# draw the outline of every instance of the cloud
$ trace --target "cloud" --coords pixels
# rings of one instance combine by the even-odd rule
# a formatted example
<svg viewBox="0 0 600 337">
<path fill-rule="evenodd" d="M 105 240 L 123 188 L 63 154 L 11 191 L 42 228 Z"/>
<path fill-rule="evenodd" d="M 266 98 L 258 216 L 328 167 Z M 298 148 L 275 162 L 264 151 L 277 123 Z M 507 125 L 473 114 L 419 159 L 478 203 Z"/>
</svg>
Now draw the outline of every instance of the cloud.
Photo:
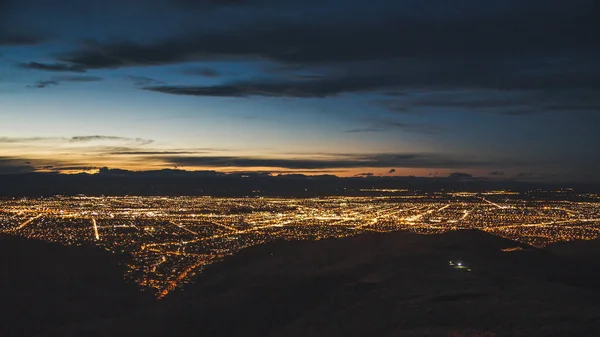
<svg viewBox="0 0 600 337">
<path fill-rule="evenodd" d="M 141 76 L 126 76 L 126 78 L 132 81 L 133 81 L 134 85 L 139 86 L 145 86 L 158 85 L 165 84 L 165 82 L 153 79 L 153 78 Z"/>
<path fill-rule="evenodd" d="M 84 72 L 86 71 L 83 67 L 71 64 L 63 63 L 47 63 L 31 62 L 26 63 L 20 63 L 19 66 L 20 68 L 36 70 L 55 72 Z"/>
<path fill-rule="evenodd" d="M 335 78 L 295 81 L 232 82 L 227 84 L 211 86 L 154 86 L 142 88 L 146 90 L 169 94 L 199 96 L 228 97 L 250 97 L 255 96 L 278 97 L 313 98 L 321 98 L 345 93 L 367 91 L 385 87 L 394 81 L 390 78 L 374 77 L 341 77 Z"/>
<path fill-rule="evenodd" d="M 453 172 L 448 175 L 448 178 L 459 179 L 471 179 L 474 177 L 470 174 L 461 172 Z"/>
<path fill-rule="evenodd" d="M 102 80 L 102 78 L 94 76 L 58 76 L 54 77 L 50 80 L 37 81 L 36 83 L 26 87 L 31 88 L 46 88 L 50 86 L 56 86 L 64 82 L 73 82 L 77 83 L 92 82 L 97 82 Z"/>
<path fill-rule="evenodd" d="M 429 57 L 438 54 L 440 58 L 459 57 L 463 54 L 472 54 L 470 58 L 486 56 L 490 51 L 514 53 L 542 55 L 548 52 L 560 51 L 567 47 L 575 48 L 594 47 L 597 41 L 591 29 L 599 27 L 593 15 L 582 10 L 574 14 L 562 15 L 555 13 L 553 25 L 540 25 L 548 20 L 546 11 L 528 12 L 516 5 L 513 12 L 492 18 L 479 15 L 471 18 L 432 20 L 416 20 L 407 16 L 404 8 L 396 8 L 375 18 L 363 17 L 363 24 L 357 25 L 347 20 L 298 21 L 264 20 L 248 25 L 195 33 L 184 36 L 177 36 L 149 43 L 124 42 L 112 43 L 90 43 L 72 52 L 66 53 L 59 57 L 61 61 L 91 69 L 170 64 L 196 60 L 209 60 L 239 57 L 254 58 L 259 57 L 285 63 L 307 63 L 376 60 L 383 56 L 388 59 Z M 578 36 L 577 42 L 571 41 L 573 36 Z"/>
<path fill-rule="evenodd" d="M 203 151 L 114 151 L 110 152 L 106 152 L 105 154 L 112 155 L 124 155 L 128 156 L 133 155 L 133 156 L 146 155 L 175 155 L 194 154 L 198 154 L 202 152 Z"/>
<path fill-rule="evenodd" d="M 4 143 L 5 144 L 15 143 L 28 142 L 44 141 L 45 140 L 52 139 L 54 138 L 34 137 L 27 138 L 13 137 L 0 137 L 0 144 Z"/>
<path fill-rule="evenodd" d="M 537 180 L 541 180 L 545 181 L 555 179 L 559 177 L 558 175 L 554 174 L 543 173 L 529 172 L 524 172 L 516 175 L 517 180 L 518 179 L 530 180 L 534 181 Z"/>
<path fill-rule="evenodd" d="M 33 172 L 36 170 L 31 166 L 31 162 L 27 162 L 23 159 L 7 157 L 0 157 L 0 174 L 12 174 Z"/>
<path fill-rule="evenodd" d="M 0 137 L 0 144 L 4 143 L 5 144 L 16 143 L 31 142 L 35 142 L 51 140 L 56 139 L 56 138 L 36 137 L 23 138 L 19 137 Z"/>
<path fill-rule="evenodd" d="M 519 163 L 480 161 L 458 158 L 441 154 L 407 153 L 400 154 L 375 154 L 369 155 L 365 154 L 343 155 L 329 159 L 301 159 L 219 156 L 176 156 L 148 157 L 148 159 L 160 159 L 166 163 L 181 167 L 185 166 L 200 167 L 272 167 L 290 169 L 344 169 L 370 167 L 375 168 L 396 167 L 419 168 L 456 168 L 479 167 L 491 167 L 511 165 L 515 165 Z"/>
<path fill-rule="evenodd" d="M 78 136 L 72 137 L 67 140 L 70 142 L 80 142 L 103 141 L 120 141 L 133 142 L 142 145 L 153 143 L 153 140 L 146 139 L 140 138 L 120 137 L 116 136 L 94 135 L 88 136 Z"/>
<path fill-rule="evenodd" d="M 504 172 L 497 171 L 493 171 L 489 173 L 489 175 L 494 176 L 503 176 L 505 175 Z"/>
<path fill-rule="evenodd" d="M 376 122 L 371 122 L 371 126 L 362 128 L 357 128 L 344 131 L 347 133 L 362 133 L 381 132 L 385 132 L 390 131 L 395 129 L 400 130 L 411 132 L 425 133 L 428 134 L 440 133 L 441 129 L 435 125 L 427 124 L 420 124 L 406 123 L 394 121 L 374 121 Z"/>
<path fill-rule="evenodd" d="M 197 68 L 195 67 L 193 68 L 189 68 L 185 69 L 184 73 L 190 75 L 197 75 L 212 78 L 221 76 L 220 75 L 220 73 L 216 70 L 212 68 L 204 67 Z"/>
<path fill-rule="evenodd" d="M 20 28 L 21 25 L 16 25 L 11 22 L 10 17 L 11 11 L 16 1 L 12 0 L 0 0 L 0 47 L 22 46 L 35 45 L 45 41 L 41 36 L 24 32 Z"/>
<path fill-rule="evenodd" d="M 31 158 L 7 157 L 0 157 L 0 174 L 16 174 L 29 173 L 39 171 L 50 171 L 54 172 L 65 171 L 87 171 L 96 169 L 96 167 L 75 162 L 71 162 L 62 160 Z"/>
<path fill-rule="evenodd" d="M 388 174 L 391 174 L 396 172 L 396 169 L 390 169 L 388 172 Z"/>
<path fill-rule="evenodd" d="M 344 132 L 351 133 L 360 133 L 377 132 L 388 131 L 388 129 L 378 128 L 372 127 L 369 127 L 365 128 L 361 128 L 351 129 Z"/>
<path fill-rule="evenodd" d="M 357 176 L 367 177 L 374 176 L 374 173 L 370 172 L 366 172 L 357 174 L 355 175 Z"/>
<path fill-rule="evenodd" d="M 8 47 L 11 46 L 22 46 L 33 45 L 41 43 L 43 39 L 37 36 L 27 35 L 23 35 L 11 34 L 4 32 L 0 32 L 0 46 Z"/>
<path fill-rule="evenodd" d="M 31 143 L 45 143 L 53 141 L 76 143 L 83 143 L 97 141 L 116 141 L 134 143 L 137 145 L 145 145 L 155 142 L 149 139 L 125 137 L 100 135 L 87 135 L 85 136 L 63 137 L 0 137 L 0 144 Z"/>
<path fill-rule="evenodd" d="M 574 49 L 592 49 L 598 47 L 594 32 L 600 25 L 592 14 L 595 4 L 591 1 L 576 0 L 569 4 L 556 2 L 532 5 L 509 1 L 506 10 L 485 14 L 473 0 L 456 6 L 444 16 L 434 11 L 448 7 L 438 1 L 428 2 L 429 8 L 419 7 L 420 15 L 415 14 L 415 6 L 401 2 L 377 7 L 377 2 L 371 4 L 376 15 L 365 13 L 359 6 L 346 15 L 333 10 L 332 15 L 300 20 L 283 20 L 270 17 L 239 25 L 231 24 L 224 28 L 200 29 L 194 32 L 143 43 L 131 41 L 89 43 L 57 57 L 59 61 L 89 69 L 163 65 L 193 61 L 233 59 L 265 59 L 283 63 L 299 64 L 404 59 L 429 59 L 429 65 L 444 59 L 464 60 L 464 67 L 475 60 L 485 60 L 495 53 L 503 55 L 501 65 L 509 66 L 513 59 L 505 56 L 542 56 Z M 179 1 L 184 3 L 217 4 L 221 1 Z M 227 1 L 223 4 L 246 3 L 243 1 Z M 296 8 L 288 6 L 287 14 Z M 456 15 L 456 11 L 463 11 L 464 15 Z M 530 9 L 537 5 L 537 12 Z"/>
<path fill-rule="evenodd" d="M 468 70 L 463 61 L 451 60 L 426 60 L 415 61 L 405 65 L 401 60 L 391 60 L 382 64 L 377 62 L 357 65 L 339 63 L 324 76 L 313 76 L 308 78 L 270 79 L 234 81 L 216 85 L 167 85 L 147 86 L 142 89 L 166 94 L 221 97 L 257 97 L 320 98 L 352 93 L 385 93 L 391 90 L 418 91 L 434 94 L 443 93 L 441 97 L 423 97 L 418 99 L 402 98 L 394 100 L 380 101 L 380 105 L 392 111 L 406 112 L 415 107 L 437 107 L 462 108 L 471 110 L 492 109 L 500 109 L 497 113 L 510 115 L 523 114 L 536 109 L 547 110 L 569 107 L 579 110 L 596 109 L 600 104 L 597 99 L 598 95 L 591 95 L 600 91 L 600 67 L 581 69 L 561 68 L 559 74 L 524 75 L 525 68 L 502 70 L 495 65 L 500 60 L 492 60 Z M 489 92 L 487 97 L 476 98 L 463 96 L 468 92 Z M 459 95 L 463 94 L 462 98 L 447 97 L 452 93 Z M 515 97 L 500 97 L 510 93 Z M 581 101 L 577 96 L 587 96 Z"/>
<path fill-rule="evenodd" d="M 248 6 L 255 5 L 260 2 L 265 2 L 265 0 L 258 1 L 256 0 L 171 0 L 168 2 L 177 7 L 188 10 L 191 9 L 204 9 L 217 7 L 242 6 Z"/>
<path fill-rule="evenodd" d="M 385 108 L 393 112 L 411 114 L 415 109 L 424 108 L 460 109 L 462 111 L 486 112 L 509 116 L 518 116 L 550 112 L 563 111 L 571 113 L 593 111 L 600 111 L 600 99 L 597 90 L 588 90 L 531 90 L 510 92 L 495 90 L 453 90 L 422 92 L 417 95 L 406 95 L 400 98 L 374 101 L 374 104 Z"/>
<path fill-rule="evenodd" d="M 99 169 L 99 167 L 93 166 L 80 165 L 70 166 L 67 165 L 63 166 L 57 166 L 50 165 L 44 167 L 50 167 L 49 171 L 50 170 L 57 172 L 62 171 L 89 171 Z M 42 169 L 44 169 L 43 166 Z"/>
<path fill-rule="evenodd" d="M 600 31 L 600 22 L 592 14 L 597 7 L 592 1 L 576 0 L 568 3 L 556 1 L 497 1 L 486 7 L 475 1 L 461 2 L 450 7 L 442 1 L 428 1 L 427 5 L 414 2 L 373 2 L 367 11 L 337 2 L 325 7 L 341 8 L 322 15 L 302 16 L 303 11 L 312 11 L 311 6 L 300 6 L 289 1 L 181 1 L 179 5 L 186 8 L 193 4 L 201 8 L 244 4 L 245 10 L 260 10 L 255 19 L 226 21 L 231 10 L 211 13 L 231 25 L 201 25 L 157 39 L 90 40 L 56 56 L 51 63 L 30 62 L 25 64 L 41 70 L 84 70 L 179 64 L 198 61 L 260 61 L 272 67 L 303 68 L 305 73 L 282 79 L 230 81 L 217 85 L 164 85 L 147 81 L 138 83 L 143 89 L 166 94 L 224 97 L 250 97 L 255 96 L 305 98 L 326 97 L 350 93 L 401 93 L 408 90 L 473 90 L 526 91 L 537 90 L 549 93 L 584 89 L 596 92 L 600 89 L 600 67 L 596 64 L 599 53 L 595 31 Z M 489 99 L 450 101 L 445 106 L 477 110 L 500 109 L 499 114 L 520 115 L 546 111 L 582 109 L 596 110 L 597 104 L 569 98 L 541 106 L 534 96 L 529 101 L 517 102 Z M 186 72 L 214 78 L 218 73 L 209 68 L 189 68 Z M 402 102 L 386 108 L 397 111 L 411 109 Z M 272 12 L 280 11 L 294 18 L 283 20 Z M 421 106 L 436 106 L 434 102 L 423 102 Z M 269 12 L 272 6 L 276 6 L 278 11 Z"/>
<path fill-rule="evenodd" d="M 17 157 L 0 157 L 0 174 L 16 174 L 29 173 L 39 171 L 50 171 L 54 172 L 67 171 L 88 171 L 98 169 L 95 166 L 85 165 L 57 160 L 55 161 L 50 160 L 15 158 Z"/>
<path fill-rule="evenodd" d="M 53 80 L 49 80 L 47 81 L 38 81 L 34 84 L 27 87 L 32 88 L 45 88 L 51 86 L 55 86 L 59 84 L 59 82 Z"/>
<path fill-rule="evenodd" d="M 97 76 L 57 76 L 53 77 L 53 80 L 60 82 L 95 82 L 102 81 L 102 78 Z"/>
</svg>

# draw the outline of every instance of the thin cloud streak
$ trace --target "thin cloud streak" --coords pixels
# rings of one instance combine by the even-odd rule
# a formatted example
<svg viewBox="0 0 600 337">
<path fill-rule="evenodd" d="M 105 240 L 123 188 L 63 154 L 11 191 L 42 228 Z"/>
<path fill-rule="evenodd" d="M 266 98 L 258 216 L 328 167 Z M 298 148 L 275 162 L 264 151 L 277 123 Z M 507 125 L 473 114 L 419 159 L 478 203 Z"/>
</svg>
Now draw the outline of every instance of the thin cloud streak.
<svg viewBox="0 0 600 337">
<path fill-rule="evenodd" d="M 0 144 L 37 143 L 43 144 L 49 142 L 83 143 L 96 142 L 109 142 L 113 141 L 134 143 L 138 145 L 144 145 L 153 143 L 155 141 L 149 139 L 114 136 L 98 135 L 88 135 L 86 136 L 60 137 L 0 137 Z"/>
<path fill-rule="evenodd" d="M 299 159 L 277 158 L 244 157 L 232 156 L 178 156 L 148 157 L 148 159 L 159 159 L 170 164 L 178 166 L 201 167 L 268 167 L 290 169 L 338 169 L 403 167 L 404 168 L 447 168 L 488 167 L 500 167 L 523 164 L 518 162 L 509 162 L 481 161 L 457 158 L 441 154 L 411 153 L 401 154 L 374 154 L 370 155 L 364 154 L 344 155 L 338 158 L 326 159 Z"/>
</svg>

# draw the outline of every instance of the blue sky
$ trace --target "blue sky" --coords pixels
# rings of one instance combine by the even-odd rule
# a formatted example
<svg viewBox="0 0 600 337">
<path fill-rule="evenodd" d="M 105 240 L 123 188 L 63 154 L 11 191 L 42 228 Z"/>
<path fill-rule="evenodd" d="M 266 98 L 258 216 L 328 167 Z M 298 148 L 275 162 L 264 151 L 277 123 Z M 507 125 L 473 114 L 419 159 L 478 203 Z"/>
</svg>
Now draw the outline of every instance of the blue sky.
<svg viewBox="0 0 600 337">
<path fill-rule="evenodd" d="M 77 172 L 107 167 L 141 170 L 177 167 L 192 170 L 295 172 L 311 174 L 329 173 L 347 176 L 368 172 L 380 175 L 444 175 L 459 171 L 487 178 L 576 181 L 599 181 L 598 129 L 600 104 L 599 47 L 594 31 L 600 26 L 592 14 L 599 6 L 592 1 L 465 1 L 458 5 L 439 0 L 417 1 L 275 1 L 269 0 L 227 1 L 175 0 L 85 1 L 0 0 L 0 174 L 39 171 Z"/>
</svg>

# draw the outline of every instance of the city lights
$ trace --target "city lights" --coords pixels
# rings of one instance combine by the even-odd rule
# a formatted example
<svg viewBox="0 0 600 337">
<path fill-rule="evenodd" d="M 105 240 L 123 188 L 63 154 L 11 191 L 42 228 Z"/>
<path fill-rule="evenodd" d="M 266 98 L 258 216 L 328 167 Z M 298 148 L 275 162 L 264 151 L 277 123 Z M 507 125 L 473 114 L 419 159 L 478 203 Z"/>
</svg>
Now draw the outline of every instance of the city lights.
<svg viewBox="0 0 600 337">
<path fill-rule="evenodd" d="M 409 231 L 421 234 L 435 234 L 453 230 L 476 229 L 535 246 L 542 246 L 553 242 L 597 238 L 600 233 L 600 202 L 592 197 L 581 201 L 545 201 L 527 200 L 514 192 L 493 191 L 482 196 L 465 192 L 424 194 L 408 192 L 401 196 L 355 197 L 286 198 L 249 197 L 245 198 L 187 197 L 88 197 L 16 198 L 0 200 L 0 231 L 7 234 L 71 245 L 95 245 L 125 257 L 123 263 L 128 267 L 127 278 L 152 291 L 160 298 L 188 282 L 205 267 L 248 247 L 278 240 L 318 240 L 328 238 L 340 238 L 367 232 Z M 449 261 L 451 267 L 468 269 L 463 261 Z M 522 248 L 506 248 L 506 252 Z"/>
</svg>

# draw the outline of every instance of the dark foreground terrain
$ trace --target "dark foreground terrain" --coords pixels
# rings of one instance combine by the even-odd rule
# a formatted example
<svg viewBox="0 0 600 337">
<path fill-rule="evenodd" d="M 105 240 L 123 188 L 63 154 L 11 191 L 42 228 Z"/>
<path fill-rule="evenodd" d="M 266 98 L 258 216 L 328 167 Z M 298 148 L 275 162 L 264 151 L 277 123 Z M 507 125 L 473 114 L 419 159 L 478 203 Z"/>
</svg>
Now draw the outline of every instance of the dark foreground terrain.
<svg viewBox="0 0 600 337">
<path fill-rule="evenodd" d="M 462 231 L 430 236 L 422 236 L 404 232 L 367 234 L 344 239 L 296 242 L 279 242 L 247 249 L 208 269 L 197 277 L 196 282 L 160 301 L 156 301 L 123 280 L 115 257 L 89 248 L 68 247 L 7 237 L 0 238 L 0 262 L 2 336 L 349 336 L 600 336 L 600 289 L 598 260 L 587 258 L 586 250 L 598 252 L 599 242 L 571 243 L 542 250 L 535 249 L 477 231 Z M 521 247 L 506 253 L 503 248 Z"/>
<path fill-rule="evenodd" d="M 91 247 L 67 247 L 56 244 L 16 237 L 0 236 L 0 336 L 37 336 L 78 322 L 91 321 L 101 326 L 103 321 L 127 313 L 145 303 L 154 302 L 150 296 L 142 293 L 136 286 L 123 281 L 124 268 L 118 265 L 117 257 L 107 252 Z"/>
</svg>

